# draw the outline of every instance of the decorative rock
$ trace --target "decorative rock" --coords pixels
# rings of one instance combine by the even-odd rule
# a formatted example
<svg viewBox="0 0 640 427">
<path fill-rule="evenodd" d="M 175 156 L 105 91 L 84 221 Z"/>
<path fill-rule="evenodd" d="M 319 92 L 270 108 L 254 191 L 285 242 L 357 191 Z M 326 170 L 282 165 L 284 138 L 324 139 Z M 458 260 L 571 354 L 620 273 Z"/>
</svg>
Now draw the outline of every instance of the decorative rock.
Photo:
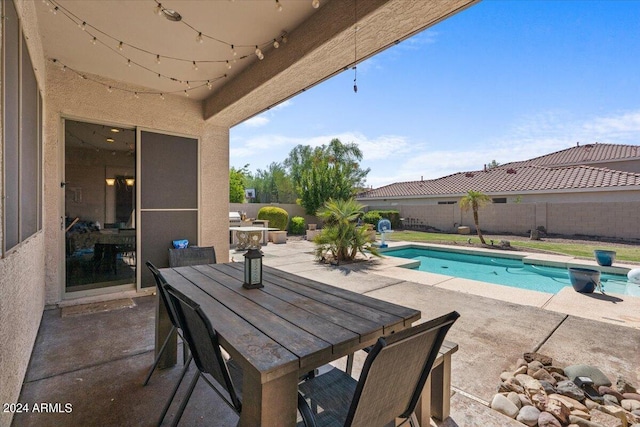
<svg viewBox="0 0 640 427">
<path fill-rule="evenodd" d="M 533 376 L 534 373 L 541 369 L 544 369 L 544 364 L 543 366 L 541 362 L 533 360 L 535 361 L 528 363 L 527 375 L 534 377 Z"/>
<path fill-rule="evenodd" d="M 606 405 L 610 405 L 612 404 L 615 405 L 619 405 L 620 403 L 620 401 L 615 396 L 610 394 L 607 394 L 603 396 L 604 402 L 602 402 Z"/>
<path fill-rule="evenodd" d="M 544 369 L 540 369 L 533 374 L 533 378 L 537 379 L 540 381 L 545 381 L 549 383 L 553 386 L 557 383 L 556 379 L 548 372 Z"/>
<path fill-rule="evenodd" d="M 527 367 L 527 362 L 522 358 L 518 358 L 516 364 L 516 368 L 519 368 L 523 366 Z"/>
<path fill-rule="evenodd" d="M 587 420 L 578 417 L 574 415 L 569 416 L 571 424 L 575 424 L 579 427 L 603 427 L 603 426 L 597 423 Z"/>
<path fill-rule="evenodd" d="M 553 361 L 551 357 L 535 352 L 530 352 L 532 353 L 524 353 L 523 357 L 525 361 L 529 363 L 533 361 L 538 361 L 542 363 L 543 365 L 547 366 L 552 365 Z"/>
<path fill-rule="evenodd" d="M 638 401 L 640 401 L 640 394 L 636 392 L 637 393 L 626 393 L 622 394 L 622 399 L 618 399 L 621 400 L 626 399 L 630 399 Z"/>
<path fill-rule="evenodd" d="M 624 399 L 623 395 L 616 390 L 610 387 L 603 386 L 599 386 L 601 387 L 598 387 L 598 393 L 601 395 L 609 394 L 614 396 L 620 401 Z"/>
<path fill-rule="evenodd" d="M 554 398 L 548 398 L 545 408 L 545 411 L 551 414 L 563 424 L 567 424 L 569 422 L 570 410 L 561 400 Z"/>
<path fill-rule="evenodd" d="M 584 391 L 579 388 L 571 381 L 562 381 L 556 384 L 556 393 L 564 395 L 580 401 L 585 399 Z"/>
<path fill-rule="evenodd" d="M 617 379 L 615 388 L 619 392 L 623 394 L 626 393 L 635 393 L 638 391 L 632 385 L 632 384 L 627 381 L 624 377 L 619 376 Z"/>
<path fill-rule="evenodd" d="M 493 409 L 511 418 L 515 418 L 519 411 L 518 407 L 512 402 L 504 396 L 500 394 L 496 394 L 493 399 L 490 406 Z"/>
<path fill-rule="evenodd" d="M 545 393 L 544 392 L 540 392 L 530 396 L 532 403 L 533 406 L 542 411 L 544 411 L 545 408 L 547 403 L 547 397 Z"/>
<path fill-rule="evenodd" d="M 521 366 L 514 371 L 513 375 L 515 376 L 521 374 L 526 374 L 527 372 L 528 367 L 525 365 L 526 366 Z"/>
<path fill-rule="evenodd" d="M 585 399 L 584 405 L 590 410 L 597 409 L 601 406 L 600 404 L 593 401 L 589 399 Z"/>
<path fill-rule="evenodd" d="M 598 424 L 604 427 L 623 427 L 623 423 L 621 419 L 612 415 L 596 410 L 591 412 L 591 422 Z"/>
<path fill-rule="evenodd" d="M 510 378 L 514 378 L 514 374 L 510 372 L 506 371 L 505 371 L 500 374 L 500 378 L 502 381 L 506 381 Z"/>
<path fill-rule="evenodd" d="M 544 389 L 544 390 L 547 395 L 551 394 L 556 393 L 556 391 L 553 385 L 549 382 L 544 380 L 539 380 L 540 383 Z"/>
<path fill-rule="evenodd" d="M 515 378 L 521 386 L 528 381 L 533 380 L 533 377 L 530 376 L 525 374 L 518 374 L 520 375 L 516 375 Z"/>
<path fill-rule="evenodd" d="M 590 420 L 591 415 L 587 412 L 575 409 L 573 410 L 572 410 L 570 415 L 573 416 L 581 418 L 586 420 Z"/>
<path fill-rule="evenodd" d="M 500 392 L 510 392 L 512 391 L 518 393 L 523 393 L 525 392 L 524 388 L 520 385 L 519 381 L 515 378 L 511 378 L 506 381 L 501 383 L 498 390 Z"/>
<path fill-rule="evenodd" d="M 557 382 L 569 380 L 568 379 L 567 377 L 556 372 L 550 372 L 550 374 Z"/>
<path fill-rule="evenodd" d="M 538 420 L 538 426 L 541 427 L 561 427 L 561 423 L 551 414 L 547 412 L 541 412 L 539 417 Z"/>
<path fill-rule="evenodd" d="M 522 402 L 520 401 L 519 394 L 514 392 L 509 392 L 507 396 L 506 396 L 519 410 L 522 406 Z"/>
<path fill-rule="evenodd" d="M 602 386 L 611 386 L 611 382 L 602 371 L 595 367 L 587 365 L 573 365 L 564 368 L 565 374 L 569 379 L 573 381 L 577 377 L 582 376 L 591 378 L 594 383 L 595 387 Z"/>
<path fill-rule="evenodd" d="M 545 366 L 545 369 L 550 373 L 556 373 L 561 375 L 564 376 L 565 374 L 563 369 L 559 367 L 553 366 Z"/>
<path fill-rule="evenodd" d="M 640 411 L 640 401 L 639 401 L 632 399 L 623 399 L 620 403 L 623 409 L 624 409 L 630 412 L 639 411 Z"/>
<path fill-rule="evenodd" d="M 532 427 L 539 423 L 538 422 L 540 414 L 539 410 L 533 406 L 523 406 L 520 410 L 516 418 L 516 420 L 526 425 Z"/>
<path fill-rule="evenodd" d="M 518 394 L 518 396 L 521 402 L 521 407 L 527 406 L 531 406 L 532 404 L 532 403 L 529 397 L 524 394 Z"/>
<path fill-rule="evenodd" d="M 555 398 L 560 400 L 564 402 L 570 410 L 578 410 L 586 412 L 590 411 L 587 407 L 580 402 L 567 396 L 565 396 L 557 394 L 553 394 L 548 396 L 550 398 Z"/>
</svg>

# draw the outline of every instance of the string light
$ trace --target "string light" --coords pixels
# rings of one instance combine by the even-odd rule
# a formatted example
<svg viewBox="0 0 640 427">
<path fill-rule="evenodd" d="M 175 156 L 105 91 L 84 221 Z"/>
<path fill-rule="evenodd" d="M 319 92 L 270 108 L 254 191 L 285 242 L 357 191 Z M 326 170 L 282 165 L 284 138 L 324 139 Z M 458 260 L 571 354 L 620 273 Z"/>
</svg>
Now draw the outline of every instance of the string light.
<svg viewBox="0 0 640 427">
<path fill-rule="evenodd" d="M 204 40 L 201 32 L 199 32 L 197 37 L 196 38 L 196 42 L 200 43 L 201 44 L 202 44 Z"/>
<path fill-rule="evenodd" d="M 160 96 L 162 100 L 165 100 L 165 97 L 163 93 L 160 93 Z"/>
<path fill-rule="evenodd" d="M 94 36 L 91 41 L 93 45 L 96 45 L 97 40 L 98 39 Z"/>
<path fill-rule="evenodd" d="M 134 92 L 134 97 L 137 99 L 139 99 L 139 95 L 138 92 Z"/>
<path fill-rule="evenodd" d="M 212 90 L 212 86 L 213 87 L 211 82 L 208 80 L 206 84 L 208 89 L 208 90 Z"/>
<path fill-rule="evenodd" d="M 83 21 L 80 27 L 83 31 L 86 31 L 86 22 Z"/>
<path fill-rule="evenodd" d="M 320 1 L 318 0 L 312 0 L 311 5 L 312 3 L 312 7 L 316 9 L 319 8 L 320 4 Z"/>
<path fill-rule="evenodd" d="M 157 5 L 154 9 L 154 13 L 159 16 L 163 15 L 162 14 L 162 5 L 161 3 L 157 3 Z"/>
<path fill-rule="evenodd" d="M 189 97 L 190 96 L 187 90 L 184 91 L 186 97 Z"/>
<path fill-rule="evenodd" d="M 280 0 L 275 0 L 275 6 L 278 11 L 281 12 L 283 8 L 280 2 L 278 1 Z"/>
<path fill-rule="evenodd" d="M 110 93 L 114 92 L 113 91 L 112 87 L 110 86 L 108 86 L 107 91 Z"/>
<path fill-rule="evenodd" d="M 156 63 L 159 64 L 161 63 L 160 55 L 156 55 Z"/>
<path fill-rule="evenodd" d="M 123 43 L 121 40 L 118 45 L 118 48 L 121 52 L 123 49 Z"/>
<path fill-rule="evenodd" d="M 261 60 L 265 59 L 264 58 L 264 56 L 260 48 L 256 45 L 255 48 L 255 55 Z"/>
<path fill-rule="evenodd" d="M 193 63 L 193 69 L 197 71 L 198 70 L 198 66 L 196 62 L 194 60 Z"/>
<path fill-rule="evenodd" d="M 273 47 L 276 49 L 278 49 L 280 46 L 279 41 L 278 43 L 277 39 L 274 39 L 273 43 Z"/>
<path fill-rule="evenodd" d="M 237 56 L 237 50 L 236 52 L 235 48 L 233 44 L 231 46 L 232 56 L 235 57 Z"/>
<path fill-rule="evenodd" d="M 127 62 L 128 67 L 131 67 L 132 63 L 130 59 L 128 59 Z"/>
<path fill-rule="evenodd" d="M 57 6 L 55 6 L 52 11 L 53 14 L 56 15 L 57 15 L 57 13 L 59 9 L 59 7 Z"/>
<path fill-rule="evenodd" d="M 226 63 L 227 69 L 231 69 L 232 65 L 230 64 L 228 60 L 227 61 Z"/>
</svg>

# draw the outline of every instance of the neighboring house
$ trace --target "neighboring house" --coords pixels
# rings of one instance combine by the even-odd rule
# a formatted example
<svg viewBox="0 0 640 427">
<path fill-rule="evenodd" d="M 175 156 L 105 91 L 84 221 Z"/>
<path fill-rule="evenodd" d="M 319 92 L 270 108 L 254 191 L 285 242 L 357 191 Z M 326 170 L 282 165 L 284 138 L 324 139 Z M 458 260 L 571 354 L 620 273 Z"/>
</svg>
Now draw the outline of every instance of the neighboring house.
<svg viewBox="0 0 640 427">
<path fill-rule="evenodd" d="M 577 234 L 640 238 L 640 231 L 637 226 L 640 208 L 640 147 L 631 145 L 590 144 L 574 147 L 525 161 L 514 162 L 489 169 L 461 172 L 437 179 L 395 183 L 359 194 L 358 200 L 372 208 L 400 210 L 407 226 L 433 227 L 445 231 L 463 223 L 468 226 L 471 221 L 457 208 L 457 202 L 470 190 L 480 191 L 490 196 L 494 203 L 481 216 L 481 226 L 491 231 L 521 233 L 535 227 L 544 227 L 550 232 L 561 234 Z M 431 212 L 433 205 L 455 205 L 455 209 L 450 207 Z M 518 207 L 497 207 L 501 203 Z M 620 215 L 616 221 L 609 220 Z"/>
</svg>

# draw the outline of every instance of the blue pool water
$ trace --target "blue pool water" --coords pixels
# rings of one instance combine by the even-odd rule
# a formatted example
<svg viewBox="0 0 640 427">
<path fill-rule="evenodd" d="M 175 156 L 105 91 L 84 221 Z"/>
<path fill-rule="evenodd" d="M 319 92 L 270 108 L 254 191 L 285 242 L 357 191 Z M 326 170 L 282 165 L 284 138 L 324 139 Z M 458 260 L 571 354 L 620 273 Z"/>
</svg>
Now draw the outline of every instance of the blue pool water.
<svg viewBox="0 0 640 427">
<path fill-rule="evenodd" d="M 529 264 L 525 264 L 521 260 L 491 256 L 460 253 L 418 248 L 408 248 L 385 251 L 383 255 L 419 260 L 421 265 L 416 270 L 475 280 L 525 289 L 550 293 L 556 293 L 566 286 L 571 286 L 567 269 Z M 628 284 L 626 276 L 602 273 L 601 280 L 606 293 L 629 294 L 640 296 L 640 286 Z"/>
</svg>

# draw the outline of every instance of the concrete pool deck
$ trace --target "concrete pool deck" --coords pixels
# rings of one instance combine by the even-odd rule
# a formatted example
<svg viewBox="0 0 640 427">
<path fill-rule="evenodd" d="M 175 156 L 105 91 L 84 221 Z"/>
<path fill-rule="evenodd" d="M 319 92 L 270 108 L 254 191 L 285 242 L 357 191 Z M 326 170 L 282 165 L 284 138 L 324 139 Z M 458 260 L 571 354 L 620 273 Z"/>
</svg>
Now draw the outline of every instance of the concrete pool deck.
<svg viewBox="0 0 640 427">
<path fill-rule="evenodd" d="M 313 256 L 313 243 L 305 241 L 291 241 L 280 245 L 269 244 L 263 248 L 265 264 L 312 279 L 421 310 L 424 320 L 452 310 L 460 311 L 461 317 L 451 330 L 447 339 L 459 343 L 460 349 L 453 357 L 452 378 L 453 389 L 451 418 L 437 425 L 444 426 L 523 426 L 488 408 L 488 403 L 496 393 L 500 372 L 513 369 L 515 362 L 524 352 L 539 351 L 550 356 L 561 366 L 572 364 L 587 364 L 598 366 L 613 382 L 621 374 L 636 386 L 640 385 L 640 301 L 639 297 L 594 294 L 585 296 L 567 288 L 555 295 L 416 271 L 398 267 L 407 261 L 391 257 L 347 265 L 330 266 L 317 263 Z M 359 375 L 359 367 L 366 356 L 360 351 L 356 356 L 354 376 Z M 242 254 L 230 251 L 235 261 L 242 261 Z M 339 367 L 344 361 L 336 363 Z"/>
</svg>

